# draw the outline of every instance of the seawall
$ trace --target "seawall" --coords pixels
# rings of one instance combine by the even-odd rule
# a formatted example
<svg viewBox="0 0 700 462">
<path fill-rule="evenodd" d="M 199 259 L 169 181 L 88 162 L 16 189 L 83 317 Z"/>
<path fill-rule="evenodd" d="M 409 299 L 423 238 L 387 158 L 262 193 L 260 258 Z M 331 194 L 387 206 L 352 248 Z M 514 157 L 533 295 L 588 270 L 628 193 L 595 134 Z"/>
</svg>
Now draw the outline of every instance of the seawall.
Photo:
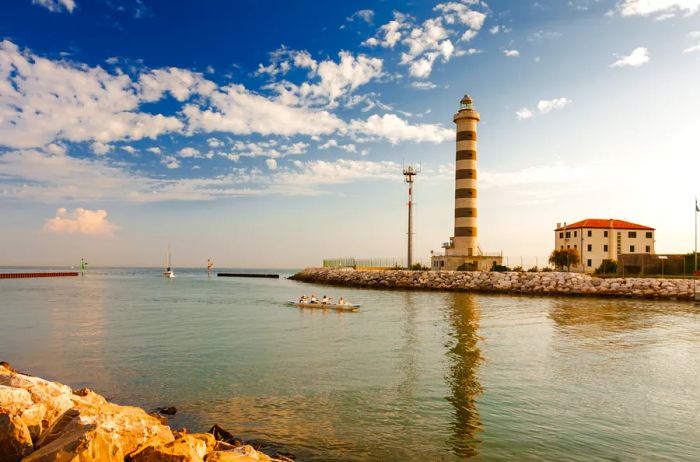
<svg viewBox="0 0 700 462">
<path fill-rule="evenodd" d="M 693 300 L 693 279 L 623 278 L 598 278 L 578 273 L 550 272 L 476 272 L 387 270 L 383 271 L 357 270 L 346 268 L 307 268 L 289 278 L 298 281 L 341 286 L 386 289 L 457 291 L 513 294 L 620 297 L 680 300 Z"/>
</svg>

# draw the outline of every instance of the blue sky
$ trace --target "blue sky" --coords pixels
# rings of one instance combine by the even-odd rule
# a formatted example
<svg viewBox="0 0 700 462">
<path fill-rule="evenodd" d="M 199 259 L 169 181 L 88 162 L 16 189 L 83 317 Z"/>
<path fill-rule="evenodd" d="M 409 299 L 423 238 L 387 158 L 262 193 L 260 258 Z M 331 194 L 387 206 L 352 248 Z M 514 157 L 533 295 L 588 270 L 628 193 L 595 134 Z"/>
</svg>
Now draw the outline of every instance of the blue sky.
<svg viewBox="0 0 700 462">
<path fill-rule="evenodd" d="M 423 165 L 416 184 L 416 254 L 425 258 L 452 234 L 454 146 L 453 115 L 464 92 L 472 94 L 483 119 L 479 127 L 479 241 L 484 251 L 502 250 L 514 263 L 542 261 L 552 248 L 555 223 L 589 218 L 619 218 L 656 227 L 658 252 L 685 252 L 693 248 L 693 198 L 698 192 L 698 123 L 700 60 L 700 0 L 631 0 L 395 2 L 293 2 L 30 0 L 4 4 L 0 27 L 0 209 L 3 218 L 0 264 L 73 264 L 84 256 L 96 265 L 159 265 L 169 241 L 180 266 L 203 266 L 210 257 L 220 266 L 294 267 L 317 264 L 326 256 L 389 257 L 405 255 L 406 193 L 400 173 L 403 162 Z"/>
</svg>

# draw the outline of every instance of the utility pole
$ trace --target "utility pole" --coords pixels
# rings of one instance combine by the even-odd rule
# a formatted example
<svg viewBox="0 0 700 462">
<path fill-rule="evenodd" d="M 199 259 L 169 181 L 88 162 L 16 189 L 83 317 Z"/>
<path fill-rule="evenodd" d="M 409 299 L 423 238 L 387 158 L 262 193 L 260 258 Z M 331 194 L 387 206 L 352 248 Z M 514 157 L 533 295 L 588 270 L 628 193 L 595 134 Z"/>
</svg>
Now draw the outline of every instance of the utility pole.
<svg viewBox="0 0 700 462">
<path fill-rule="evenodd" d="M 407 236 L 408 234 L 407 255 L 407 267 L 410 271 L 413 263 L 413 187 L 414 177 L 419 173 L 419 169 L 409 165 L 403 168 L 403 174 L 405 178 L 405 181 L 408 185 L 408 229 Z"/>
</svg>

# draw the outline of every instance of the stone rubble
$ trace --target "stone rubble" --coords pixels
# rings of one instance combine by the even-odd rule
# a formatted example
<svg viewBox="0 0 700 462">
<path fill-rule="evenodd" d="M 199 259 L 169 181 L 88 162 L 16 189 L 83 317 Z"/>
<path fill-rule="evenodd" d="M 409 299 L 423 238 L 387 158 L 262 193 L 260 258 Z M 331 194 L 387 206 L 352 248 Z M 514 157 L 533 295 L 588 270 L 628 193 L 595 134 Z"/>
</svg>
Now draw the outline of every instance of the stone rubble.
<svg viewBox="0 0 700 462">
<path fill-rule="evenodd" d="M 553 272 L 488 272 L 381 270 L 356 270 L 349 268 L 307 268 L 289 278 L 298 281 L 352 287 L 416 290 L 431 290 L 540 295 L 567 295 L 644 298 L 682 300 L 693 300 L 693 279 L 621 278 L 599 278 L 579 273 Z"/>
<path fill-rule="evenodd" d="M 8 363 L 0 362 L 0 462 L 105 462 L 129 460 L 135 462 L 222 462 L 278 461 L 248 445 L 238 446 L 217 441 L 211 433 L 191 433 L 173 431 L 156 416 L 150 415 L 140 408 L 113 404 L 100 395 L 88 389 L 74 390 L 67 386 L 17 372 Z"/>
</svg>

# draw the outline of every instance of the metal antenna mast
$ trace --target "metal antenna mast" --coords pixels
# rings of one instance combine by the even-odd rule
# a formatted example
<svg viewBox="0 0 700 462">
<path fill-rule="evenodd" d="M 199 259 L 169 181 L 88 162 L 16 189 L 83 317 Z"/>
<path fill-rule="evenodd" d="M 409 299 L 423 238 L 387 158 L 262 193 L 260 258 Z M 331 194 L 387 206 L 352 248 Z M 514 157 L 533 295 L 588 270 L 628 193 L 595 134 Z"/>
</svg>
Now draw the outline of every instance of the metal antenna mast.
<svg viewBox="0 0 700 462">
<path fill-rule="evenodd" d="M 411 269 L 413 262 L 413 187 L 414 177 L 419 173 L 420 169 L 415 168 L 414 166 L 409 165 L 404 167 L 403 172 L 405 179 L 405 181 L 408 185 L 408 232 L 407 265 L 408 269 Z"/>
</svg>

